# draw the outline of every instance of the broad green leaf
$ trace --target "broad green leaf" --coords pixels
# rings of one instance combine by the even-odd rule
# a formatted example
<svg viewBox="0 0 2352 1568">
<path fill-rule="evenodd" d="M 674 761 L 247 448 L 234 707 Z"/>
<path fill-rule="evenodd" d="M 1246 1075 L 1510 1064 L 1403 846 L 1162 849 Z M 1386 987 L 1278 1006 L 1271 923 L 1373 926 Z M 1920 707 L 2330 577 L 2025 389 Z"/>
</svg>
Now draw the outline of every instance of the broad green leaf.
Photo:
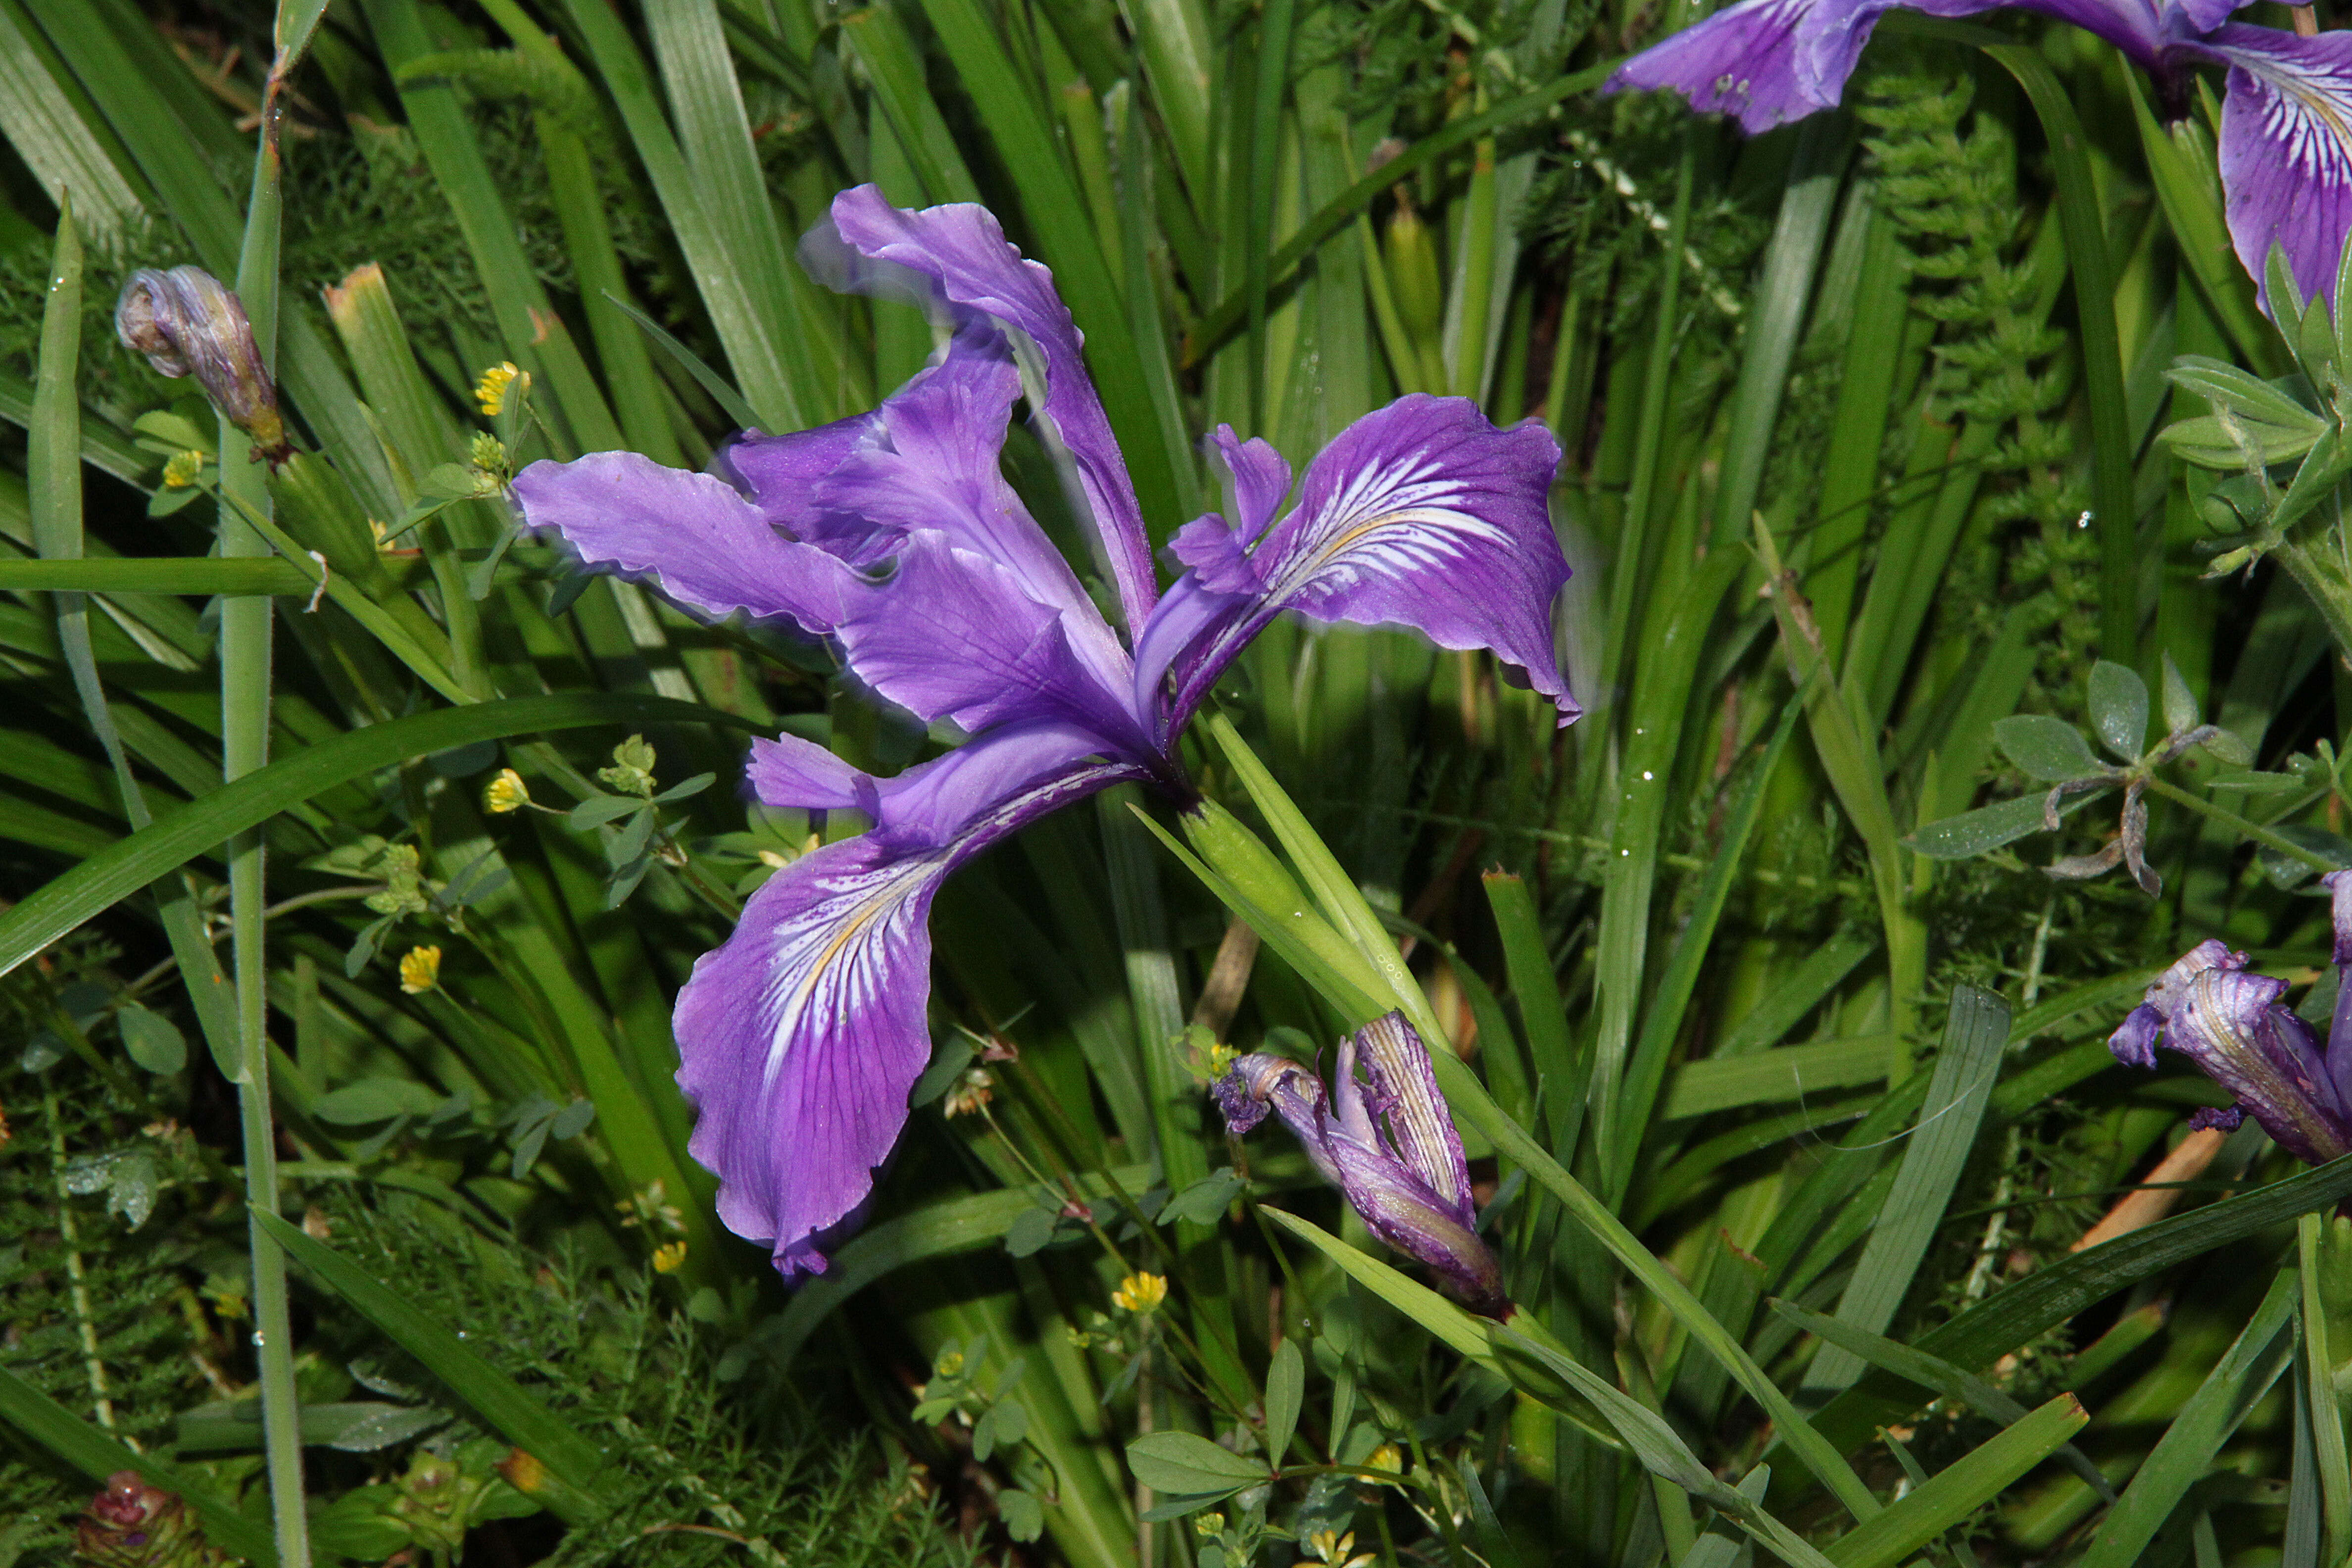
<svg viewBox="0 0 2352 1568">
<path fill-rule="evenodd" d="M 311 1104 L 312 1114 L 325 1121 L 343 1125 L 364 1125 L 403 1114 L 422 1115 L 433 1111 L 444 1098 L 430 1087 L 409 1079 L 376 1078 L 360 1081 L 320 1096 Z"/>
<path fill-rule="evenodd" d="M 1266 1449 L 1270 1462 L 1278 1468 L 1283 1465 L 1302 1406 L 1304 1394 L 1305 1362 L 1295 1339 L 1285 1337 L 1270 1359 L 1265 1392 Z"/>
<path fill-rule="evenodd" d="M 2074 1395 L 2063 1393 L 1917 1486 L 1883 1511 L 1831 1543 L 1826 1555 L 1839 1568 L 1891 1568 L 1969 1517 L 2062 1446 L 2088 1421 L 2088 1414 Z"/>
<path fill-rule="evenodd" d="M 2249 419 L 2289 430 L 2302 430 L 2314 438 L 2330 427 L 2327 420 L 2284 390 L 2225 362 L 2194 354 L 2179 357 L 2166 374 L 2168 380 L 2208 400 L 2218 408 L 2226 408 Z"/>
<path fill-rule="evenodd" d="M 1269 1472 L 1265 1465 L 1226 1449 L 1195 1434 L 1180 1431 L 1149 1433 L 1128 1445 L 1126 1453 L 1129 1468 L 1139 1482 L 1159 1491 L 1186 1495 L 1228 1492 L 1268 1479 Z"/>
<path fill-rule="evenodd" d="M 1212 1224 L 1222 1218 L 1234 1199 L 1239 1196 L 1248 1184 L 1228 1165 L 1213 1172 L 1171 1196 L 1156 1216 L 1159 1223 L 1167 1224 L 1181 1220 L 1203 1225 Z"/>
<path fill-rule="evenodd" d="M 2201 721 L 2201 709 L 2194 694 L 2169 652 L 2162 655 L 2162 705 L 2168 734 L 2181 734 L 2197 727 Z"/>
<path fill-rule="evenodd" d="M 2002 997 L 1975 985 L 1961 984 L 1953 994 L 1929 1090 L 1886 1199 L 1837 1307 L 1836 1318 L 1874 1333 L 1884 1332 L 1908 1293 L 1970 1153 L 2008 1037 L 2011 1010 Z M 1840 1345 L 1824 1346 L 1807 1372 L 1802 1388 L 1817 1400 L 1848 1384 L 1864 1370 L 1865 1362 Z"/>
<path fill-rule="evenodd" d="M 2077 1568 L 2129 1568 L 2142 1561 L 2152 1541 L 2190 1488 L 2209 1473 L 2221 1448 L 2293 1360 L 2293 1318 L 2301 1290 L 2295 1269 L 2280 1271 L 2252 1318 L 2198 1389 L 2174 1416 L 2115 1507 L 2109 1510 L 2087 1552 L 2077 1560 Z"/>
<path fill-rule="evenodd" d="M 2103 658 L 2095 663 L 2089 677 L 2089 711 L 2101 740 L 2115 755 L 2126 762 L 2136 761 L 2146 748 L 2150 703 L 2147 685 L 2133 669 Z"/>
<path fill-rule="evenodd" d="M 2002 802 L 1924 825 L 1905 842 L 1918 854 L 1932 859 L 1963 859 L 1984 854 L 2034 833 L 2048 830 L 2045 797 L 2038 794 Z M 2098 792 L 2085 792 L 2063 801 L 2059 808 L 2063 816 L 2088 802 Z"/>
<path fill-rule="evenodd" d="M 126 1051 L 137 1065 L 151 1074 L 164 1075 L 178 1072 L 186 1065 L 186 1041 L 180 1029 L 168 1019 L 137 1004 L 126 1004 L 120 1011 L 117 1020 Z"/>
<path fill-rule="evenodd" d="M 1666 1120 L 1698 1116 L 1752 1104 L 1796 1099 L 1819 1091 L 1878 1081 L 1885 1078 L 1895 1041 L 1886 1036 L 1869 1036 L 1736 1056 L 1717 1056 L 1685 1064 L 1673 1075 L 1658 1115 Z"/>
<path fill-rule="evenodd" d="M 2106 771 L 2075 726 L 2048 715 L 2013 715 L 1994 724 L 1995 740 L 2005 755 L 2034 780 L 2045 783 L 2067 782 L 2098 776 Z"/>
</svg>

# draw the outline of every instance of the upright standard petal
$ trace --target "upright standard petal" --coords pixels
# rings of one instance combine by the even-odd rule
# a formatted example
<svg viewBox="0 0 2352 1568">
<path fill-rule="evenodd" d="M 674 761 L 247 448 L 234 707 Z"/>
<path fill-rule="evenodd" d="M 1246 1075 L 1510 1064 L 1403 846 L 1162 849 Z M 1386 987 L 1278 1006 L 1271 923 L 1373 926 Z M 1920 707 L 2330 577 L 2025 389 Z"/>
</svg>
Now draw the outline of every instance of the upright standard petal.
<svg viewBox="0 0 2352 1568">
<path fill-rule="evenodd" d="M 2235 251 L 2262 290 L 2267 310 L 2267 259 L 2273 246 L 2283 248 L 2298 289 L 2306 299 L 2331 297 L 2352 214 L 2352 34 L 2330 31 L 2307 38 L 2273 29 L 2229 23 L 2212 31 L 2199 52 L 2230 64 L 2220 132 L 2219 162 L 2226 196 L 2225 213 Z"/>
<path fill-rule="evenodd" d="M 1180 671 L 1161 730 L 1180 729 L 1226 665 L 1276 615 L 1291 610 L 1320 620 L 1408 626 L 1450 649 L 1486 648 L 1525 673 L 1534 689 L 1556 702 L 1564 725 L 1580 712 L 1556 664 L 1550 617 L 1552 603 L 1570 572 L 1550 527 L 1547 498 L 1560 450 L 1551 436 L 1533 421 L 1499 430 L 1467 399 L 1412 395 L 1356 421 L 1318 455 L 1307 470 L 1298 505 L 1244 551 L 1196 522 L 1171 547 L 1206 590 L 1234 598 L 1232 613 L 1210 619 L 1185 649 L 1171 650 L 1147 629 L 1155 659 L 1138 658 L 1139 678 L 1152 665 Z"/>
<path fill-rule="evenodd" d="M 1044 357 L 1046 385 L 1043 413 L 1070 457 L 1097 532 L 1097 540 L 1130 629 L 1141 627 L 1157 597 L 1148 542 L 1131 479 L 1083 361 L 1081 336 L 1044 265 L 1024 258 L 990 212 L 966 203 L 912 211 L 893 207 L 876 187 L 866 185 L 840 194 L 832 205 L 832 220 L 842 241 L 864 256 L 908 268 L 934 281 L 949 304 L 1011 325 L 1034 342 Z"/>
<path fill-rule="evenodd" d="M 972 733 L 1003 723 L 1065 719 L 1087 726 L 1108 744 L 1136 754 L 1147 749 L 1144 729 L 1132 711 L 1123 654 L 1108 676 L 1075 648 L 1067 631 L 1074 617 L 1028 596 L 1017 574 L 992 557 L 963 547 L 943 533 L 924 531 L 903 540 L 887 582 L 864 591 L 835 629 L 850 672 L 878 694 L 928 721 L 945 717 Z"/>
<path fill-rule="evenodd" d="M 755 617 L 787 617 L 813 635 L 831 633 L 863 586 L 850 567 L 819 549 L 782 538 L 761 510 L 719 477 L 662 467 L 635 453 L 604 451 L 571 462 L 536 461 L 516 478 L 511 488 L 528 527 L 554 529 L 579 552 L 585 564 L 650 576 L 667 596 L 716 617 L 744 610 Z"/>
<path fill-rule="evenodd" d="M 1130 765 L 1093 759 L 1093 738 L 1065 728 L 1001 731 L 892 780 L 868 782 L 879 821 L 874 832 L 823 847 L 781 870 L 753 895 L 730 939 L 698 962 L 677 1001 L 674 1025 L 683 1060 L 677 1079 L 699 1115 L 688 1150 L 720 1178 L 719 1215 L 739 1236 L 772 1244 L 774 1263 L 784 1274 L 824 1268 L 817 1237 L 857 1209 L 904 1125 L 908 1093 L 929 1057 L 929 909 L 940 881 L 962 861 L 1031 820 L 1136 772 Z M 824 772 L 798 758 L 797 776 L 822 781 Z"/>
<path fill-rule="evenodd" d="M 1000 462 L 1010 411 L 1021 393 L 1020 376 L 1003 335 L 992 327 L 974 326 L 957 333 L 940 362 L 919 373 L 876 411 L 869 435 L 814 483 L 824 513 L 894 537 L 931 530 L 996 563 L 1027 597 L 1060 612 L 1066 637 L 1103 683 L 1123 690 L 1128 683 L 1128 657 L 1073 571 L 1003 477 Z"/>
<path fill-rule="evenodd" d="M 816 487 L 872 436 L 878 416 L 868 412 L 814 428 L 775 436 L 748 429 L 722 444 L 711 458 L 711 471 L 747 495 L 769 522 L 802 541 L 823 545 L 856 565 L 871 559 L 859 549 L 867 542 L 868 531 L 857 526 L 845 531 L 820 507 Z"/>
</svg>

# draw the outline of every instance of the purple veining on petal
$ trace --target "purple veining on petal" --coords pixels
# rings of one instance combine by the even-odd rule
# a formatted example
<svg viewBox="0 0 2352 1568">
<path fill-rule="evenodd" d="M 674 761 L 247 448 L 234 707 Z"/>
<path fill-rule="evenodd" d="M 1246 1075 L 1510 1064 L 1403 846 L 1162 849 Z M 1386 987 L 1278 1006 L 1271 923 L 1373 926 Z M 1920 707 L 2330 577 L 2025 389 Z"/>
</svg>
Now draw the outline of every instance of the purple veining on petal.
<svg viewBox="0 0 2352 1568">
<path fill-rule="evenodd" d="M 1046 384 L 1043 413 L 1071 458 L 1131 634 L 1142 626 L 1158 597 L 1148 542 L 1132 482 L 1083 360 L 1082 339 L 1044 265 L 1024 258 L 986 208 L 966 203 L 912 211 L 894 207 L 870 184 L 843 193 L 834 201 L 831 216 L 839 237 L 864 256 L 906 268 L 933 279 L 950 304 L 981 312 L 1021 331 L 1044 355 Z"/>
<path fill-rule="evenodd" d="M 1448 1291 L 1477 1311 L 1497 1317 L 1507 1310 L 1498 1259 L 1478 1236 L 1459 1139 L 1435 1086 L 1423 1043 L 1399 1014 L 1391 1013 L 1340 1043 L 1329 1096 L 1307 1068 L 1265 1053 L 1244 1056 L 1213 1089 L 1230 1129 L 1240 1135 L 1256 1127 L 1270 1109 L 1283 1120 L 1317 1165 L 1382 1241 L 1429 1267 Z"/>
<path fill-rule="evenodd" d="M 823 551 L 785 539 L 732 487 L 716 476 L 665 468 L 634 453 L 605 451 L 564 463 L 541 459 L 524 469 L 510 487 L 528 527 L 556 529 L 587 563 L 650 576 L 668 597 L 716 617 L 743 610 L 756 617 L 785 617 L 815 636 L 832 631 L 862 585 L 850 569 Z"/>
<path fill-rule="evenodd" d="M 2330 31 L 2307 39 L 2275 29 L 2228 23 L 2213 30 L 2195 52 L 2230 64 L 2219 139 L 2219 161 L 2226 198 L 2226 217 L 2237 256 L 2255 279 L 2267 310 L 2267 259 L 2273 246 L 2283 248 L 2298 289 L 2306 299 L 2331 298 L 2352 212 L 2352 35 Z"/>
<path fill-rule="evenodd" d="M 908 1093 L 929 1056 L 928 909 L 941 879 L 960 863 L 1024 824 L 1138 771 L 1129 764 L 1088 760 L 1092 737 L 1050 729 L 1001 731 L 880 785 L 882 825 L 874 832 L 820 848 L 778 872 L 752 896 L 736 930 L 721 947 L 699 960 L 678 998 L 674 1026 L 683 1058 L 677 1082 L 699 1112 L 689 1152 L 721 1178 L 718 1213 L 736 1234 L 773 1244 L 774 1263 L 785 1275 L 825 1267 L 813 1237 L 855 1212 L 905 1122 Z"/>
<path fill-rule="evenodd" d="M 2352 1151 L 2352 1120 L 2329 1075 L 2317 1041 L 2307 1025 L 2278 1003 L 2286 982 L 2241 971 L 2214 968 L 2200 972 L 2189 984 L 2185 1003 L 2169 1019 L 2168 1045 L 2189 1057 L 2263 1126 L 2275 1141 L 2309 1163 L 2320 1163 Z"/>
<path fill-rule="evenodd" d="M 1309 465 L 1297 507 L 1266 529 L 1245 557 L 1189 528 L 1176 550 L 1187 564 L 1223 582 L 1248 584 L 1246 614 L 1215 616 L 1169 663 L 1187 666 L 1160 726 L 1163 736 L 1179 731 L 1231 659 L 1276 615 L 1290 610 L 1318 620 L 1409 626 L 1446 649 L 1489 649 L 1554 701 L 1565 724 L 1580 711 L 1558 668 L 1550 622 L 1551 604 L 1570 572 L 1549 525 L 1548 493 L 1559 454 L 1557 441 L 1534 421 L 1498 430 L 1469 400 L 1412 395 L 1356 421 Z"/>
</svg>

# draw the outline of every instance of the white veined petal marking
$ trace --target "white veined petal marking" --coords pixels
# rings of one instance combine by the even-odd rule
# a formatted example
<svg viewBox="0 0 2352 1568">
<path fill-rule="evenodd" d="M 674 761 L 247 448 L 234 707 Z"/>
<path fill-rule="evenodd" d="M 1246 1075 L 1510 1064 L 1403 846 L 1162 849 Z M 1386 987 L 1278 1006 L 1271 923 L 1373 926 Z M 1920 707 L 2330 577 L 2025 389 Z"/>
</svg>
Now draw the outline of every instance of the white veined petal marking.
<svg viewBox="0 0 2352 1568">
<path fill-rule="evenodd" d="M 2352 121 L 2347 121 L 2344 96 L 2352 85 L 2338 78 L 2251 51 L 2231 50 L 2232 61 L 2273 90 L 2263 112 L 2263 133 L 2283 150 L 2288 163 L 2315 175 L 2352 166 Z"/>
<path fill-rule="evenodd" d="M 1330 503 L 1317 533 L 1267 587 L 1268 602 L 1283 603 L 1318 579 L 1331 574 L 1351 579 L 1376 566 L 1400 574 L 1457 560 L 1473 542 L 1509 549 L 1513 540 L 1503 528 L 1455 504 L 1465 487 L 1442 476 L 1442 462 L 1418 453 L 1411 469 L 1376 469 L 1355 475 Z"/>
<path fill-rule="evenodd" d="M 836 1016 L 879 1004 L 881 989 L 889 983 L 888 951 L 898 933 L 890 926 L 906 902 L 942 870 L 950 851 L 942 850 L 873 868 L 863 875 L 874 879 L 845 914 L 834 900 L 822 900 L 775 932 L 772 995 L 784 993 L 775 1003 L 770 1046 L 763 1067 L 762 1089 L 772 1085 L 820 989 L 830 989 L 828 1013 Z"/>
<path fill-rule="evenodd" d="M 820 992 L 836 973 L 842 977 L 831 985 L 831 1016 L 884 1005 L 884 991 L 892 984 L 891 951 L 907 934 L 898 922 L 908 904 L 965 858 L 1024 823 L 1108 783 L 1143 775 L 1132 763 L 1099 761 L 1083 763 L 998 802 L 971 819 L 945 845 L 843 874 L 855 890 L 819 900 L 780 926 L 772 937 L 772 975 L 763 999 L 773 1010 L 770 1047 L 763 1065 L 762 1089 L 770 1088 Z M 845 911 L 841 908 L 845 897 L 856 900 Z"/>
</svg>

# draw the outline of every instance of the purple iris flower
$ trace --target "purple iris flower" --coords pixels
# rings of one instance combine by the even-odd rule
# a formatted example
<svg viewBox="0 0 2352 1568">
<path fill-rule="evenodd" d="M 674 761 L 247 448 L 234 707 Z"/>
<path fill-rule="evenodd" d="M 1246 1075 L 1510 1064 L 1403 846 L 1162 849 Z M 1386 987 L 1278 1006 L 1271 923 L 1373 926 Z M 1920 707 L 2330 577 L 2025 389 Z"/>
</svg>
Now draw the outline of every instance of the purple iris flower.
<svg viewBox="0 0 2352 1568">
<path fill-rule="evenodd" d="M 2331 297 L 2347 226 L 2352 225 L 2352 34 L 2333 31 L 2311 37 L 2227 21 L 2247 0 L 1743 0 L 1635 56 L 1612 76 L 1608 88 L 1674 89 L 1697 110 L 1732 114 L 1751 134 L 1836 105 L 1879 15 L 1895 5 L 1941 17 L 1961 17 L 2011 4 L 2072 22 L 2111 42 L 2153 76 L 2168 110 L 2185 108 L 2194 67 L 2215 64 L 2229 71 L 2218 148 L 2228 223 L 2239 258 L 2260 285 L 2273 245 L 2282 246 L 2305 298 Z"/>
<path fill-rule="evenodd" d="M 1043 815 L 1121 781 L 1145 781 L 1190 804 L 1177 742 L 1232 658 L 1277 615 L 1413 627 L 1447 649 L 1489 649 L 1558 706 L 1563 725 L 1578 712 L 1556 663 L 1549 610 L 1570 572 L 1548 521 L 1558 443 L 1535 422 L 1499 430 L 1467 400 L 1412 395 L 1356 421 L 1309 464 L 1295 507 L 1289 467 L 1267 443 L 1217 432 L 1238 516 L 1203 516 L 1177 533 L 1171 552 L 1188 570 L 1160 595 L 1135 491 L 1080 355 L 1081 339 L 1045 267 L 1024 258 L 979 205 L 896 210 L 870 185 L 840 195 L 814 247 L 851 263 L 856 287 L 915 288 L 956 330 L 931 364 L 870 414 L 781 437 L 746 431 L 699 475 L 618 451 L 530 466 L 512 485 L 528 525 L 559 530 L 590 564 L 640 575 L 693 611 L 784 621 L 832 643 L 850 672 L 880 699 L 968 738 L 943 755 L 881 779 L 792 736 L 753 742 L 749 784 L 769 807 L 860 811 L 873 827 L 793 861 L 754 893 L 730 939 L 698 962 L 676 1005 L 681 1087 L 700 1113 L 689 1151 L 721 1178 L 719 1215 L 738 1235 L 772 1244 L 781 1271 L 823 1270 L 824 1232 L 854 1215 L 905 1122 L 908 1093 L 929 1056 L 928 909 L 943 878 L 975 854 Z M 1002 474 L 999 451 L 1027 372 L 1046 438 L 1065 457 L 1126 635 L 1106 618 Z"/>
<path fill-rule="evenodd" d="M 1426 1047 L 1401 1014 L 1391 1012 L 1340 1042 L 1330 1094 L 1309 1068 L 1282 1057 L 1261 1053 L 1241 1056 L 1212 1089 L 1230 1129 L 1245 1135 L 1273 1111 L 1289 1127 L 1324 1177 L 1339 1188 L 1380 1239 L 1430 1268 L 1446 1291 L 1482 1315 L 1501 1319 L 1508 1312 L 1497 1257 L 1476 1235 L 1476 1217 L 1462 1144 L 1434 1080 Z"/>
<path fill-rule="evenodd" d="M 2211 939 L 2199 944 L 2161 975 L 2108 1042 L 2115 1056 L 2127 1065 L 2153 1068 L 2158 1044 L 2187 1055 L 2238 1102 L 2228 1110 L 2199 1110 L 2191 1126 L 2235 1129 L 2250 1112 L 2275 1141 L 2308 1163 L 2319 1164 L 2352 1152 L 2352 870 L 2325 876 L 2331 893 L 2339 994 L 2325 1047 L 2310 1026 L 2279 1001 L 2287 982 L 2246 972 L 2247 957 Z"/>
</svg>

